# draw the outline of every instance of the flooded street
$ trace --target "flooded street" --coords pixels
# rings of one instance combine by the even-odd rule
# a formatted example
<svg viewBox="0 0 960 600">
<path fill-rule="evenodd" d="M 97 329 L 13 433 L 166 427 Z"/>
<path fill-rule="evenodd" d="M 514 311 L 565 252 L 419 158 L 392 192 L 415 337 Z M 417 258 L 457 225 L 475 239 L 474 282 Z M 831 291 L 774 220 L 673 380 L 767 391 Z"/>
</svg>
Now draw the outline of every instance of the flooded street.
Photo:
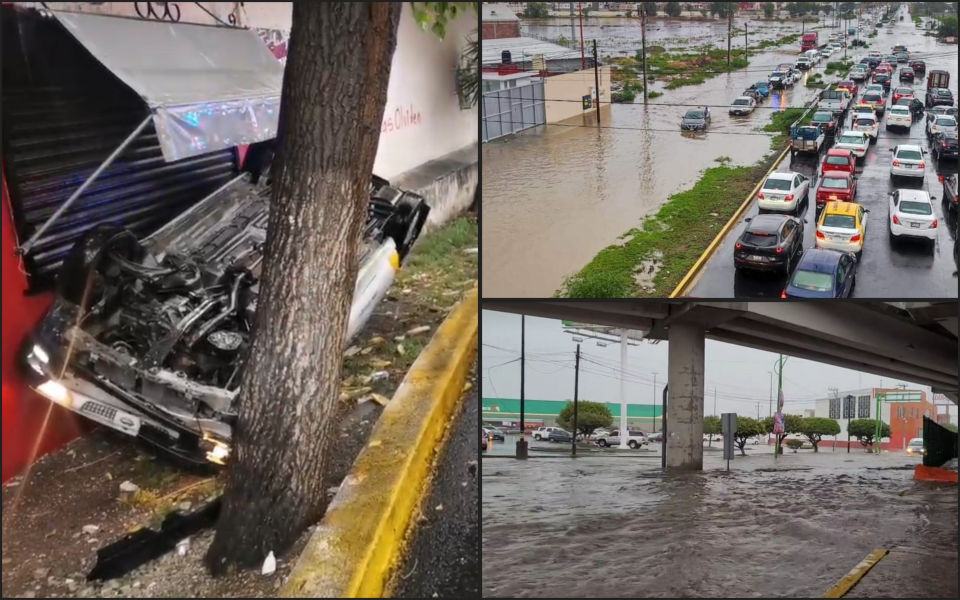
<svg viewBox="0 0 960 600">
<path fill-rule="evenodd" d="M 701 84 L 667 91 L 644 107 L 642 103 L 612 105 L 601 114 L 602 128 L 556 125 L 534 128 L 510 139 L 483 144 L 482 164 L 484 187 L 483 265 L 483 292 L 486 297 L 540 297 L 552 295 L 568 277 L 665 201 L 669 196 L 694 184 L 703 170 L 720 164 L 715 159 L 729 156 L 731 166 L 752 164 L 770 150 L 769 135 L 756 130 L 769 122 L 770 111 L 781 107 L 801 105 L 814 97 L 818 90 L 798 85 L 772 94 L 750 117 L 729 117 L 724 107 L 712 108 L 713 121 L 707 134 L 680 134 L 679 118 L 692 104 L 726 105 L 752 82 L 765 79 L 778 63 L 795 61 L 797 52 L 793 45 L 753 55 L 748 69 L 720 75 Z M 700 31 L 707 23 L 683 24 L 686 30 Z M 616 31 L 640 31 L 622 27 Z"/>
<path fill-rule="evenodd" d="M 898 453 L 879 454 L 804 451 L 788 453 L 775 462 L 770 448 L 760 445 L 732 461 L 729 474 L 718 450 L 704 451 L 704 471 L 664 475 L 650 453 L 622 452 L 591 453 L 577 458 L 484 458 L 482 488 L 483 596 L 604 597 L 819 597 L 872 551 L 881 547 L 892 551 L 848 595 L 860 597 L 957 597 L 957 487 L 913 482 L 913 467 L 920 460 Z"/>
</svg>

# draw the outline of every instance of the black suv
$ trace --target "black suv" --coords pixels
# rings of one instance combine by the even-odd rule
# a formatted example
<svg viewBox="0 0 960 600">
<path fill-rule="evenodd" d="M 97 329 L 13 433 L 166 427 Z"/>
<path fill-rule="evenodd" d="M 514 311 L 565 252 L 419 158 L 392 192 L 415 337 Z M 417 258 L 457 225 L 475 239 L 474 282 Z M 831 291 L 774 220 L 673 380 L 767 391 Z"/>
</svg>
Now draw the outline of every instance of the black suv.
<svg viewBox="0 0 960 600">
<path fill-rule="evenodd" d="M 753 218 L 734 246 L 734 264 L 736 269 L 744 268 L 754 270 L 779 271 L 789 274 L 803 251 L 803 221 L 797 218 L 781 214 L 762 214 Z"/>
<path fill-rule="evenodd" d="M 954 101 L 952 92 L 946 88 L 933 88 L 927 90 L 925 97 L 925 106 L 930 107 L 939 105 L 952 106 Z"/>
</svg>

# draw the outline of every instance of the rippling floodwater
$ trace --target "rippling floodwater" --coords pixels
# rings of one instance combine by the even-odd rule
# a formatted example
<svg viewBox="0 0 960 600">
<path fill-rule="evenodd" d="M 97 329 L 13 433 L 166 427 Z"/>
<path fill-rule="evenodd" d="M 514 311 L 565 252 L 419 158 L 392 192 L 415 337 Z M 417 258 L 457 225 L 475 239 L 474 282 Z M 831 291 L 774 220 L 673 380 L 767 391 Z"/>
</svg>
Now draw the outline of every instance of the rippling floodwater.
<svg viewBox="0 0 960 600">
<path fill-rule="evenodd" d="M 913 482 L 912 475 L 917 459 L 898 454 L 876 456 L 864 453 L 804 452 L 783 456 L 775 467 L 772 454 L 759 448 L 756 455 L 735 459 L 728 474 L 716 452 L 705 453 L 705 472 L 663 475 L 658 462 L 620 456 L 534 459 L 524 462 L 507 459 L 484 459 L 482 484 L 483 596 L 698 597 L 819 597 L 875 548 L 893 549 L 850 595 L 957 597 L 957 487 Z"/>
</svg>

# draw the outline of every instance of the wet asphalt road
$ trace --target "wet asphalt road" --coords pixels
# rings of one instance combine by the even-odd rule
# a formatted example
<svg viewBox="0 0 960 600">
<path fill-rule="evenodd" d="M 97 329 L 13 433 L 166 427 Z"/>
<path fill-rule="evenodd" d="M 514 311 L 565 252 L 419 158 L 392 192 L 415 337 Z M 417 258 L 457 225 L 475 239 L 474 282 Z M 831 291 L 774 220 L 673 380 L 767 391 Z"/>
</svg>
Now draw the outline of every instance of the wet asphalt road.
<svg viewBox="0 0 960 600">
<path fill-rule="evenodd" d="M 957 172 L 957 161 L 937 161 L 928 154 L 925 158 L 926 175 L 922 182 L 899 178 L 893 182 L 888 175 L 893 149 L 898 144 L 918 144 L 928 150 L 924 116 L 907 131 L 886 129 L 884 114 L 877 141 L 858 165 L 858 188 L 855 200 L 869 210 L 863 255 L 859 262 L 853 298 L 941 298 L 958 296 L 958 284 L 953 254 L 957 214 L 942 203 L 942 185 L 936 177 L 941 173 Z M 733 246 L 746 227 L 747 223 L 758 211 L 755 201 L 736 227 L 726 236 L 704 268 L 698 280 L 688 295 L 698 297 L 778 297 L 786 282 L 786 276 L 778 274 L 736 272 L 733 262 Z M 901 188 L 925 189 L 936 200 L 934 207 L 939 223 L 936 245 L 931 249 L 926 243 L 907 240 L 893 243 L 888 239 L 888 193 Z M 900 39 L 921 58 L 926 54 L 928 69 L 945 69 L 951 73 L 951 88 L 956 89 L 958 65 L 956 54 L 951 57 L 942 56 L 945 51 L 956 51 L 955 47 L 942 45 L 915 33 L 913 24 L 898 23 L 892 35 L 881 32 L 872 47 L 886 49 Z M 815 248 L 815 195 L 820 178 L 819 168 L 827 147 L 833 140 L 828 139 L 823 151 L 817 158 L 800 155 L 792 159 L 787 155 L 776 171 L 795 171 L 811 177 L 810 201 L 799 210 L 804 223 L 804 248 Z M 912 86 L 922 101 L 926 78 L 917 80 Z M 849 126 L 851 116 L 847 114 L 845 123 Z M 856 60 L 867 51 L 859 50 Z M 894 74 L 896 84 L 900 66 Z M 864 87 L 859 85 L 858 98 Z"/>
<path fill-rule="evenodd" d="M 409 598 L 480 598 L 479 529 L 479 484 L 477 454 L 479 445 L 477 388 L 475 386 L 463 399 L 464 406 L 454 423 L 433 479 L 431 492 L 423 507 L 424 521 L 420 522 L 394 578 L 394 596 Z"/>
<path fill-rule="evenodd" d="M 897 453 L 882 454 L 801 451 L 784 455 L 775 462 L 772 453 L 760 449 L 733 460 L 728 474 L 719 451 L 705 451 L 704 472 L 665 475 L 648 460 L 597 456 L 519 461 L 506 458 L 483 459 L 483 596 L 566 597 L 819 597 L 873 550 L 886 547 L 892 553 L 849 594 L 864 597 L 957 597 L 957 487 L 912 481 L 913 468 L 920 460 Z"/>
</svg>

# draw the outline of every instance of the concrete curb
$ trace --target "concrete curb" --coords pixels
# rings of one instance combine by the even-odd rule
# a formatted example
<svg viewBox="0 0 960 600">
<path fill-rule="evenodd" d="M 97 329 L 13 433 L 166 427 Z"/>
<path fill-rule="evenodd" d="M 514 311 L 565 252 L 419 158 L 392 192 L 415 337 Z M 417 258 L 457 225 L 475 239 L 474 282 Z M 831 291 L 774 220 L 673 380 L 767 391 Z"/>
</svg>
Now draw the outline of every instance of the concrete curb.
<svg viewBox="0 0 960 600">
<path fill-rule="evenodd" d="M 404 538 L 426 490 L 433 456 L 458 405 L 467 375 L 475 358 L 478 344 L 478 291 L 475 285 L 448 315 L 410 369 L 373 429 L 369 442 L 359 455 L 330 505 L 323 519 L 312 535 L 279 593 L 279 597 L 378 597 L 383 594 L 391 572 L 403 548 Z"/>
<path fill-rule="evenodd" d="M 858 564 L 834 586 L 824 594 L 823 598 L 841 598 L 861 580 L 866 573 L 884 557 L 889 553 L 889 550 L 883 549 L 879 549 L 874 551 Z"/>
<path fill-rule="evenodd" d="M 750 205 L 753 198 L 768 175 L 777 168 L 790 149 L 789 145 L 777 158 L 770 169 L 757 184 L 728 221 L 721 229 L 698 259 L 670 294 L 668 298 L 674 298 L 684 296 L 693 288 L 703 267 L 713 255 L 717 248 L 732 228 L 736 225 L 743 214 Z"/>
</svg>

